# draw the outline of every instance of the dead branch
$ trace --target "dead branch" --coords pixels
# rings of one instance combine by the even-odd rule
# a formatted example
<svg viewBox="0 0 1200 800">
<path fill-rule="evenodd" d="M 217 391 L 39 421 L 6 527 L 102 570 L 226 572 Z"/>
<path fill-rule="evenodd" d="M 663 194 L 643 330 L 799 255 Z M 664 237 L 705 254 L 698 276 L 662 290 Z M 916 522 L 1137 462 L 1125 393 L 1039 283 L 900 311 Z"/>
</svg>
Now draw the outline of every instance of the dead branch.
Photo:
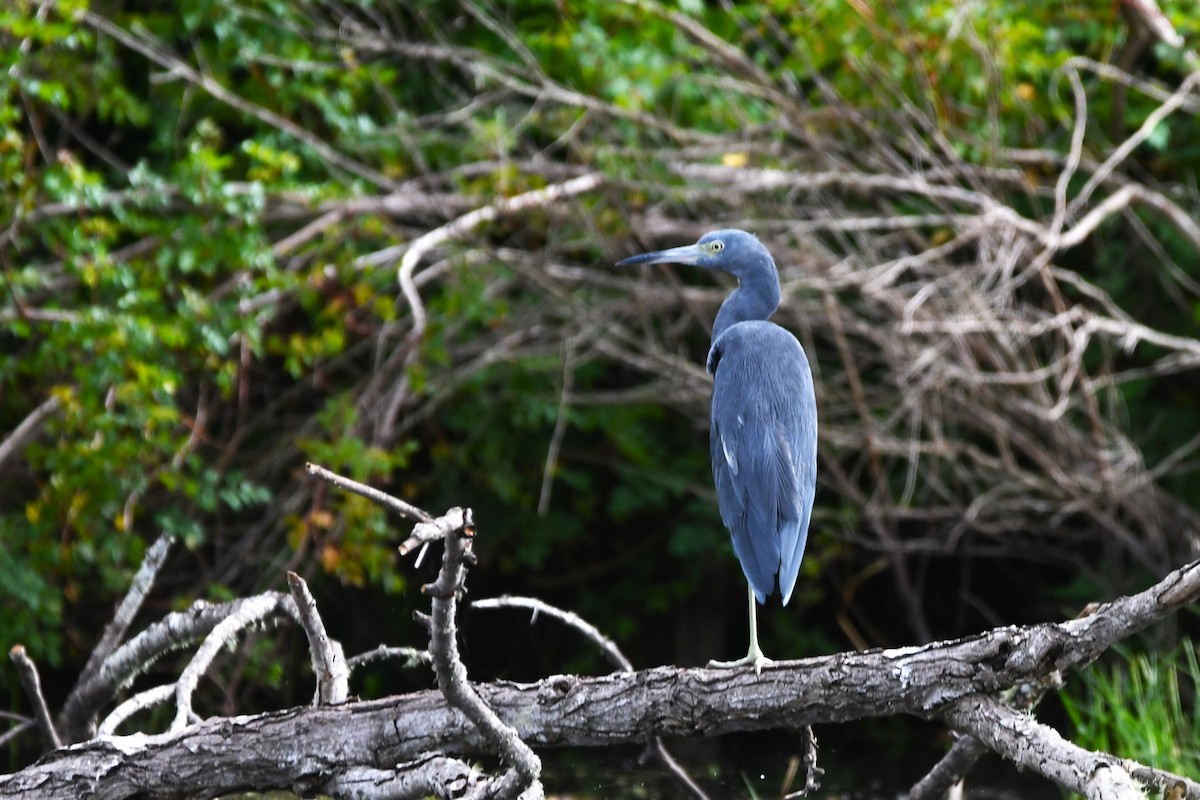
<svg viewBox="0 0 1200 800">
<path fill-rule="evenodd" d="M 232 635 L 245 623 L 262 619 L 272 612 L 288 608 L 292 598 L 278 593 L 267 593 L 258 597 L 218 604 L 197 601 L 186 611 L 170 614 L 118 648 L 104 661 L 91 678 L 78 684 L 69 696 L 58 716 L 58 726 L 65 740 L 71 742 L 83 741 L 94 735 L 96 715 L 101 707 L 115 696 L 117 690 L 162 656 L 206 638 L 228 619 L 242 620 L 221 630 L 223 635 L 210 644 L 210 657 L 196 666 L 199 671 L 226 640 L 224 634 Z"/>
<path fill-rule="evenodd" d="M 308 474 L 328 482 L 337 487 L 358 494 L 384 506 L 408 518 L 423 522 L 430 522 L 434 519 L 426 512 L 400 499 L 369 486 L 337 474 L 318 465 L 308 463 L 304 466 Z M 405 555 L 406 550 L 400 552 Z"/>
<path fill-rule="evenodd" d="M 907 795 L 906 800 L 932 800 L 945 797 L 952 787 L 960 784 L 979 758 L 987 751 L 987 746 L 976 737 L 967 733 L 954 732 L 954 745 L 924 777 L 916 783 Z M 1046 692 L 1062 687 L 1061 673 L 1054 671 L 1036 681 L 1022 684 L 1004 700 L 1008 709 L 1031 715 Z M 1095 608 L 1089 604 L 1084 613 L 1089 615 Z"/>
<path fill-rule="evenodd" d="M 971 732 L 990 749 L 1022 768 L 1032 769 L 1066 789 L 1096 800 L 1107 797 L 1116 800 L 1144 800 L 1146 788 L 1158 791 L 1181 784 L 1187 787 L 1187 797 L 1200 791 L 1200 784 L 1186 777 L 1153 772 L 1144 766 L 1106 754 L 1086 750 L 1066 740 L 1055 730 L 1036 721 L 1034 717 L 1006 706 L 994 697 L 979 694 L 956 701 L 939 717 L 957 729 Z M 1140 785 L 1131 775 L 1140 770 L 1145 786 Z"/>
<path fill-rule="evenodd" d="M 314 675 L 317 679 L 317 687 L 313 704 L 343 703 L 348 697 L 349 669 L 340 644 L 330 639 L 316 607 L 316 603 L 305 582 L 298 574 L 288 571 L 287 576 L 289 588 L 298 611 L 299 620 L 307 637 Z"/>
<path fill-rule="evenodd" d="M 475 531 L 471 509 L 454 508 L 438 520 L 417 525 L 442 531 L 444 546 L 442 565 L 437 580 L 422 587 L 422 593 L 431 597 L 432 614 L 417 616 L 430 633 L 430 651 L 439 686 L 448 704 L 461 713 L 477 728 L 491 751 L 499 753 L 510 768 L 487 792 L 501 798 L 525 797 L 538 799 L 544 795 L 540 782 L 541 761 L 510 725 L 500 719 L 467 681 L 467 673 L 458 652 L 456 618 L 458 598 L 465 590 L 466 565 L 476 561 L 471 549 Z"/>
<path fill-rule="evenodd" d="M 36 434 L 44 421 L 61 407 L 61 400 L 58 396 L 52 395 L 41 403 L 24 419 L 17 425 L 15 429 L 0 442 L 0 466 L 20 450 L 32 436 Z"/>
<path fill-rule="evenodd" d="M 131 582 L 130 587 L 110 622 L 106 627 L 100 641 L 93 649 L 76 685 L 90 680 L 116 647 L 123 641 L 134 618 L 142 606 L 174 543 L 174 537 L 163 533 L 148 549 L 139 568 Z"/>
<path fill-rule="evenodd" d="M 996 694 L 1061 670 L 1084 666 L 1115 642 L 1200 599 L 1200 560 L 1174 571 L 1149 589 L 1102 605 L 1087 618 L 1022 627 L 1002 627 L 957 640 L 899 649 L 852 652 L 773 664 L 756 677 L 752 670 L 728 671 L 667 667 L 588 678 L 557 675 L 534 684 L 494 683 L 475 687 L 481 700 L 532 746 L 602 746 L 643 741 L 653 735 L 691 737 L 839 722 L 903 713 L 943 722 L 971 733 L 1002 755 L 1066 787 L 1086 793 L 1106 780 L 1122 786 L 1123 774 L 1185 785 L 1189 792 L 1200 791 L 1200 784 L 1105 754 L 1089 753 L 1040 728 L 1033 718 L 1002 706 Z M 290 784 L 318 791 L 329 784 L 331 773 L 360 768 L 387 770 L 428 753 L 469 754 L 493 747 L 472 721 L 449 705 L 440 691 L 427 691 L 379 700 L 293 709 L 234 718 L 215 718 L 162 734 L 102 738 L 53 753 L 20 772 L 0 778 L 0 797 L 51 798 L 102 790 L 107 798 L 144 793 L 166 798 Z M 1097 764 L 1113 774 L 1095 776 Z"/>
<path fill-rule="evenodd" d="M 419 543 L 425 546 L 437 539 L 443 540 L 443 559 L 436 582 L 422 586 L 421 592 L 431 598 L 432 615 L 417 613 L 416 620 L 425 626 L 430 636 L 429 655 L 441 690 L 450 706 L 458 710 L 477 727 L 492 749 L 508 763 L 510 769 L 499 778 L 482 782 L 471 795 L 504 798 L 522 797 L 533 800 L 544 795 L 539 779 L 541 770 L 540 760 L 511 727 L 500 720 L 468 683 L 466 670 L 458 654 L 456 617 L 458 598 L 465 593 L 466 566 L 476 562 L 471 546 L 476 531 L 471 509 L 454 507 L 438 518 L 386 494 L 345 478 L 316 465 L 307 464 L 309 472 L 340 487 L 366 496 L 387 507 L 400 507 L 419 520 L 408 539 L 398 549 L 405 555 Z M 314 646 L 314 669 L 318 655 Z"/>
<path fill-rule="evenodd" d="M 635 668 L 611 639 L 603 634 L 599 629 L 576 614 L 546 603 L 535 598 L 504 596 L 472 602 L 472 607 L 484 609 L 518 608 L 532 611 L 530 622 L 531 626 L 542 613 L 577 630 L 596 645 L 610 662 L 622 671 L 633 672 Z M 655 755 L 688 792 L 698 800 L 708 800 L 708 796 L 669 752 L 661 737 L 653 737 L 649 746 Z M 815 770 L 815 745 L 813 766 Z"/>
<path fill-rule="evenodd" d="M 231 644 L 237 635 L 249 627 L 280 613 L 287 613 L 294 618 L 300 616 L 291 597 L 277 593 L 268 593 L 241 600 L 205 635 L 201 644 L 175 685 L 176 714 L 170 729 L 176 731 L 184 729 L 196 719 L 192 706 L 192 698 L 200 679 L 208 670 L 217 654 Z"/>
<path fill-rule="evenodd" d="M 505 596 L 472 601 L 473 608 L 486 609 L 519 608 L 531 611 L 530 625 L 543 613 L 577 630 L 596 645 L 610 662 L 619 669 L 625 671 L 633 671 L 634 667 L 612 640 L 593 625 L 572 612 L 561 609 L 532 597 Z"/>
<path fill-rule="evenodd" d="M 391 647 L 382 645 L 372 650 L 367 651 L 347 659 L 347 664 L 351 670 L 367 664 L 388 659 L 395 659 L 402 660 L 402 666 L 408 668 L 420 666 L 432 666 L 432 659 L 427 650 L 420 650 L 410 647 Z"/>
<path fill-rule="evenodd" d="M 9 653 L 11 661 L 16 665 L 26 694 L 34 708 L 36 723 L 45 745 L 51 749 L 61 747 L 62 743 L 49 711 L 41 686 L 40 678 L 36 665 L 26 652 L 24 647 L 18 644 L 13 646 Z"/>
</svg>

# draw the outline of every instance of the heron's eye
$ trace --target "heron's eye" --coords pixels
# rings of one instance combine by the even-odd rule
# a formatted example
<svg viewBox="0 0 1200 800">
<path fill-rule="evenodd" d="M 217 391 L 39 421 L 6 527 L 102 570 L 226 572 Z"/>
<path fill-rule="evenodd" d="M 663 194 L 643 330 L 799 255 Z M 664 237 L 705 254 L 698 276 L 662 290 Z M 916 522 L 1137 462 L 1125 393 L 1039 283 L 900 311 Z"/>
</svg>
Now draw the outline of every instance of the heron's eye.
<svg viewBox="0 0 1200 800">
<path fill-rule="evenodd" d="M 719 240 L 712 242 L 709 246 L 711 252 L 715 254 L 723 250 L 724 246 L 723 242 Z"/>
</svg>

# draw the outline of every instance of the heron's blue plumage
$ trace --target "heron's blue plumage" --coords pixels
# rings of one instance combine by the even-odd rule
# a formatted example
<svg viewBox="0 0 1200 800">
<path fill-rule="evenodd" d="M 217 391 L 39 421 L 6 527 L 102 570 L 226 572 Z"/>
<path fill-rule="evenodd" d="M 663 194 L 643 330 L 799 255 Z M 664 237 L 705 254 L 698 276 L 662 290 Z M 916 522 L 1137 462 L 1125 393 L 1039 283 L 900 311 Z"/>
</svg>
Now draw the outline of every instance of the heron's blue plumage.
<svg viewBox="0 0 1200 800">
<path fill-rule="evenodd" d="M 815 493 L 817 445 L 817 413 L 811 371 L 805 353 L 794 335 L 768 320 L 781 300 L 777 269 L 767 249 L 750 233 L 729 229 L 707 233 L 693 245 L 631 257 L 620 263 L 678 262 L 727 272 L 737 277 L 739 286 L 727 297 L 716 316 L 707 366 L 713 377 L 710 443 L 714 479 L 722 520 L 730 533 L 736 555 L 759 604 L 777 589 L 785 605 L 790 600 L 803 556 Z"/>
<path fill-rule="evenodd" d="M 730 325 L 714 344 L 708 361 L 714 373 L 710 441 L 714 477 L 722 519 L 731 535 L 734 549 L 760 604 L 778 587 L 784 604 L 790 600 L 803 554 L 815 491 L 816 418 L 814 393 L 808 362 L 796 338 L 779 326 L 765 321 L 745 321 Z"/>
</svg>

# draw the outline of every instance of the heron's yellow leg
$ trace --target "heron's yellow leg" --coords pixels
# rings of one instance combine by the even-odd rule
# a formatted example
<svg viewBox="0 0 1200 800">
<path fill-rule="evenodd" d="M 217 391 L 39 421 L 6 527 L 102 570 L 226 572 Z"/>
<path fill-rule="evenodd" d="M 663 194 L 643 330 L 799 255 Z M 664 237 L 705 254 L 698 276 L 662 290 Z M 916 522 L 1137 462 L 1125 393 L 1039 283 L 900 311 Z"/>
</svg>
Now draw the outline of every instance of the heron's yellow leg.
<svg viewBox="0 0 1200 800">
<path fill-rule="evenodd" d="M 752 666 L 757 674 L 761 674 L 762 666 L 773 663 L 773 661 L 765 656 L 759 645 L 757 630 L 756 598 L 752 588 L 748 585 L 749 615 L 749 647 L 747 655 L 743 658 L 732 661 L 721 661 L 713 660 L 709 662 L 708 666 L 714 668 L 731 669 L 746 666 Z"/>
</svg>

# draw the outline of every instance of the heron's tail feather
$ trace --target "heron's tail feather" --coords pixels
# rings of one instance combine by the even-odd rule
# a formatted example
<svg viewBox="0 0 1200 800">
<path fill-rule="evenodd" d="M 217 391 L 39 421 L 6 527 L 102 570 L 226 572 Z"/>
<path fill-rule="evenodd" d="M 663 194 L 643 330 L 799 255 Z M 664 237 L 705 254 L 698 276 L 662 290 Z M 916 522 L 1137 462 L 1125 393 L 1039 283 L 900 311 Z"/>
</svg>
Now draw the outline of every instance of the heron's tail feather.
<svg viewBox="0 0 1200 800">
<path fill-rule="evenodd" d="M 787 605 L 794 589 L 806 545 L 810 512 L 806 509 L 802 509 L 803 518 L 798 521 L 791 522 L 789 527 L 784 529 L 782 533 L 783 550 L 781 554 L 780 573 L 780 584 L 779 588 L 783 605 Z"/>
</svg>

